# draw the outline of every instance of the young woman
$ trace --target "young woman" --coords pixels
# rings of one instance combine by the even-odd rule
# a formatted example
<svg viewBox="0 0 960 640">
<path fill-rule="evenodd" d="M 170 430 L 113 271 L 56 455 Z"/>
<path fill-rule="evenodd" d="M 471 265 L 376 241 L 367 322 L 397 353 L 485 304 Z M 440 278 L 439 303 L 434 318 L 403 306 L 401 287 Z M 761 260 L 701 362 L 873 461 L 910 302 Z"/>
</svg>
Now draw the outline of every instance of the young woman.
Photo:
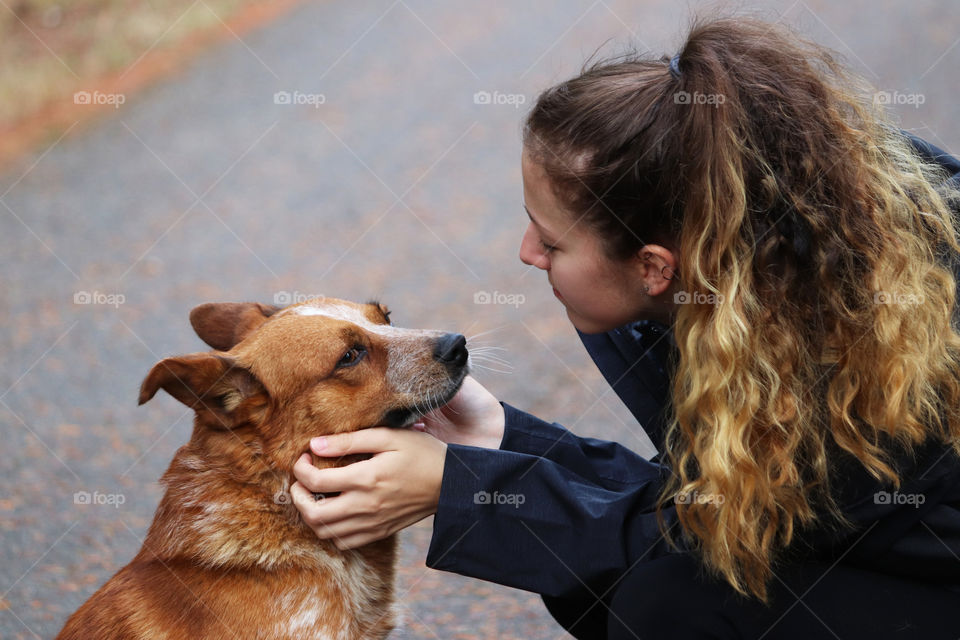
<svg viewBox="0 0 960 640">
<path fill-rule="evenodd" d="M 551 612 L 577 638 L 956 638 L 960 632 L 960 340 L 955 312 L 960 248 L 953 208 L 959 203 L 960 162 L 890 124 L 867 86 L 844 70 L 827 51 L 779 26 L 746 19 L 698 20 L 677 57 L 652 60 L 632 56 L 596 64 L 541 95 L 526 120 L 522 164 L 527 227 L 520 249 L 521 260 L 542 270 L 599 368 L 657 445 L 661 455 L 648 461 L 616 444 L 578 436 L 497 400 L 470 377 L 452 403 L 426 417 L 421 431 L 373 429 L 313 441 L 317 456 L 371 451 L 373 458 L 338 469 L 316 470 L 305 454 L 294 468 L 296 505 L 320 538 L 334 538 L 343 549 L 361 546 L 435 513 L 427 565 L 539 593 Z M 308 491 L 343 493 L 311 505 Z"/>
</svg>

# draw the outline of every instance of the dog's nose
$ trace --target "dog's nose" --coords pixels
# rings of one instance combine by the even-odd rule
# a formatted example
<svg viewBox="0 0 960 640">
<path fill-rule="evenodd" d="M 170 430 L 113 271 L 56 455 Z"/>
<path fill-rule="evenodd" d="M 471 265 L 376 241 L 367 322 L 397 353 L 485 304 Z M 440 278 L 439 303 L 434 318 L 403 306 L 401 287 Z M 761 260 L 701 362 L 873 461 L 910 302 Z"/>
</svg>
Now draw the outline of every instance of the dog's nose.
<svg viewBox="0 0 960 640">
<path fill-rule="evenodd" d="M 461 334 L 454 334 L 448 333 L 438 339 L 435 345 L 434 353 L 434 357 L 438 360 L 446 364 L 457 366 L 461 366 L 466 363 L 468 352 L 466 348 L 466 338 Z"/>
</svg>

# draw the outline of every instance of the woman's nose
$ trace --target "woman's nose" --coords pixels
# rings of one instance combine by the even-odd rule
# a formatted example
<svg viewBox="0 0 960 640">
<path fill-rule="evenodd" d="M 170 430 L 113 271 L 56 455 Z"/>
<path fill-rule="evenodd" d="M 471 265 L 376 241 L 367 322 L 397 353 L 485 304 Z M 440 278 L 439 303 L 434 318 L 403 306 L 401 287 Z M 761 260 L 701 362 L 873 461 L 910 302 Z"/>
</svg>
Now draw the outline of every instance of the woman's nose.
<svg viewBox="0 0 960 640">
<path fill-rule="evenodd" d="M 539 249 L 539 245 L 536 236 L 536 232 L 533 228 L 532 224 L 528 224 L 522 239 L 519 253 L 519 257 L 522 262 L 528 265 L 545 270 L 549 268 L 549 259 L 547 255 Z"/>
</svg>

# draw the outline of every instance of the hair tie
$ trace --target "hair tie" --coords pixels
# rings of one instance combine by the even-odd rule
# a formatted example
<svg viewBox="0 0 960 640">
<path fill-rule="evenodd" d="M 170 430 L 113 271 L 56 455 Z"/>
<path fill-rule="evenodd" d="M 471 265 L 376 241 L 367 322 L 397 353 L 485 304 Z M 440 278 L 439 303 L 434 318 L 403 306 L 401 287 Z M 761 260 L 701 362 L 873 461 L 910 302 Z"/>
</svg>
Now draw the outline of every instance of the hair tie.
<svg viewBox="0 0 960 640">
<path fill-rule="evenodd" d="M 681 74 L 679 67 L 679 60 L 680 54 L 675 54 L 671 59 L 669 65 L 670 72 L 673 77 L 679 79 Z"/>
</svg>

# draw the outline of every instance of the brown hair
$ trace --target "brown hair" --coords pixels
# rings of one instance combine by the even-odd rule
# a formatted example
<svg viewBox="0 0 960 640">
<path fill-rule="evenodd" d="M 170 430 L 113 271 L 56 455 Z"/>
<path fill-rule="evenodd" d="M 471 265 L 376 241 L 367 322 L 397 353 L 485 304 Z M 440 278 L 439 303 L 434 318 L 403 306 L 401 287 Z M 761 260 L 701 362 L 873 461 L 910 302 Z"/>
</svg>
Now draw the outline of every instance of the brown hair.
<svg viewBox="0 0 960 640">
<path fill-rule="evenodd" d="M 829 446 L 837 446 L 855 456 L 873 477 L 900 485 L 893 458 L 896 447 L 909 451 L 932 436 L 960 450 L 960 335 L 952 321 L 957 285 L 950 267 L 960 253 L 952 204 L 958 201 L 941 167 L 924 161 L 874 100 L 875 91 L 839 63 L 835 54 L 780 25 L 743 17 L 696 18 L 679 54 L 679 78 L 670 73 L 669 58 L 648 59 L 632 54 L 586 66 L 580 75 L 542 92 L 524 124 L 524 147 L 545 170 L 559 197 L 602 238 L 610 259 L 624 259 L 648 243 L 665 244 L 679 254 L 679 285 L 683 292 L 702 294 L 709 303 L 678 304 L 673 328 L 679 354 L 671 394 L 673 416 L 667 430 L 664 454 L 673 472 L 660 497 L 656 510 L 673 501 L 685 535 L 710 569 L 740 591 L 766 601 L 772 564 L 793 539 L 796 527 L 820 523 L 827 514 L 850 526 L 829 492 Z M 680 500 L 690 495 L 717 496 L 718 500 Z"/>
</svg>

